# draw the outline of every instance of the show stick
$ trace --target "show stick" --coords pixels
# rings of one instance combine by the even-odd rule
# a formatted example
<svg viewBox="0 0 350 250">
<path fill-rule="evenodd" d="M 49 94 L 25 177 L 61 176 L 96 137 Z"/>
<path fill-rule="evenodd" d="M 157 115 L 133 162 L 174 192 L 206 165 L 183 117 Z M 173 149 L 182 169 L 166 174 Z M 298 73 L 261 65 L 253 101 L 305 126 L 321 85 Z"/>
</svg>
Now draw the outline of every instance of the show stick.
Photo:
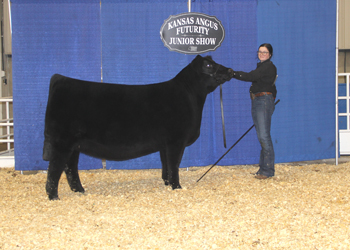
<svg viewBox="0 0 350 250">
<path fill-rule="evenodd" d="M 236 142 L 217 160 L 197 181 L 198 183 L 211 169 L 225 157 L 223 156 L 226 156 L 233 147 L 236 146 L 239 141 L 256 125 L 252 125 Z M 276 106 L 279 103 L 280 99 L 278 99 L 275 103 Z"/>
</svg>

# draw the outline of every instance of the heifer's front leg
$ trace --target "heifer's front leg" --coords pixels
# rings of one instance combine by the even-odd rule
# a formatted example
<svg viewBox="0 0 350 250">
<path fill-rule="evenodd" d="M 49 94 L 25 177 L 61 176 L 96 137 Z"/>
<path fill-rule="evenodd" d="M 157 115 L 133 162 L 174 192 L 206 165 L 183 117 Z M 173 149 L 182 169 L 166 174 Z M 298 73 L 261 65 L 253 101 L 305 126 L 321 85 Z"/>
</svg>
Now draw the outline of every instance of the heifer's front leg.
<svg viewBox="0 0 350 250">
<path fill-rule="evenodd" d="M 64 170 L 66 174 L 67 179 L 70 187 L 72 191 L 84 193 L 85 191 L 83 187 L 82 186 L 79 176 L 78 169 L 78 165 L 80 152 L 78 151 L 74 151 L 70 157 L 70 158 L 67 163 L 66 167 Z"/>
<path fill-rule="evenodd" d="M 167 179 L 169 183 L 172 187 L 172 189 L 181 189 L 181 187 L 179 181 L 179 167 L 183 154 L 185 147 L 181 145 L 170 145 L 166 147 L 166 152 L 167 172 Z"/>
<path fill-rule="evenodd" d="M 160 151 L 160 155 L 162 166 L 162 178 L 166 186 L 169 185 L 168 174 L 168 167 L 166 153 L 166 149 L 164 149 Z"/>
</svg>

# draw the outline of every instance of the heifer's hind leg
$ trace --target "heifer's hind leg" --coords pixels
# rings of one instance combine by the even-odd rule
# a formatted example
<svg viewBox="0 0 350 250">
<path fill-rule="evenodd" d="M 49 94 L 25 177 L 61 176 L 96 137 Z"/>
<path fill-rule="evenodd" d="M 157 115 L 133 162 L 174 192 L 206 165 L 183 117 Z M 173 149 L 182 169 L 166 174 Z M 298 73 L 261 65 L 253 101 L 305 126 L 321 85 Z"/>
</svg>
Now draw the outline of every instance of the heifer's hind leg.
<svg viewBox="0 0 350 250">
<path fill-rule="evenodd" d="M 70 157 L 68 161 L 64 170 L 66 174 L 69 185 L 72 191 L 84 193 L 84 188 L 82 187 L 78 172 L 78 168 L 79 156 L 80 152 L 78 151 L 74 151 Z"/>
<path fill-rule="evenodd" d="M 50 200 L 58 200 L 58 185 L 60 178 L 65 166 L 65 161 L 66 157 L 53 157 L 53 158 L 49 163 L 47 177 L 46 188 L 46 192 Z"/>
</svg>

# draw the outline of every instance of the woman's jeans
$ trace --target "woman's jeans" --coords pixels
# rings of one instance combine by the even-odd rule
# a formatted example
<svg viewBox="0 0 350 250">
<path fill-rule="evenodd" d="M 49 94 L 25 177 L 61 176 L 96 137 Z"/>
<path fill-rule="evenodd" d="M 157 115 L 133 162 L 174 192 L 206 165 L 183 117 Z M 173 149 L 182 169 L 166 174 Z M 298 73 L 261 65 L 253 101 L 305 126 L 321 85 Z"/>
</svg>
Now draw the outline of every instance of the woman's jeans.
<svg viewBox="0 0 350 250">
<path fill-rule="evenodd" d="M 259 141 L 261 145 L 260 162 L 259 160 L 260 170 L 256 173 L 270 177 L 274 176 L 275 172 L 274 164 L 275 158 L 274 150 L 272 141 L 270 133 L 271 125 L 271 119 L 275 108 L 274 99 L 273 95 L 265 95 L 254 98 L 252 101 L 252 107 L 251 111 L 253 120 L 256 130 Z"/>
</svg>

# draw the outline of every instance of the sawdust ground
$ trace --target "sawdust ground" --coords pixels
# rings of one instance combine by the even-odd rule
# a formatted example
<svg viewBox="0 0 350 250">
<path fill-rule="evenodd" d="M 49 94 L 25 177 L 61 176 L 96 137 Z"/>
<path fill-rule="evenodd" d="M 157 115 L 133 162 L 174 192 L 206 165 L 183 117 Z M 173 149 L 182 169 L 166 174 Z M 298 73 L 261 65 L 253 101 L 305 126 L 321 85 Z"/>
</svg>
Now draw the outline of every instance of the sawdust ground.
<svg viewBox="0 0 350 250">
<path fill-rule="evenodd" d="M 0 169 L 0 249 L 349 249 L 350 221 L 350 163 L 343 163 L 339 165 L 317 164 L 298 166 L 280 164 L 276 165 L 276 176 L 267 180 L 256 180 L 251 173 L 258 169 L 254 166 L 222 166 L 213 168 L 200 182 L 195 183 L 209 167 L 193 167 L 180 170 L 180 181 L 183 189 L 174 191 L 164 185 L 161 179 L 161 170 L 107 170 L 79 171 L 82 183 L 86 190 L 85 194 L 71 192 L 64 175 L 61 179 L 59 189 L 60 201 L 49 201 L 45 192 L 46 174 L 41 172 L 34 175 L 24 175 L 13 169 Z"/>
</svg>

